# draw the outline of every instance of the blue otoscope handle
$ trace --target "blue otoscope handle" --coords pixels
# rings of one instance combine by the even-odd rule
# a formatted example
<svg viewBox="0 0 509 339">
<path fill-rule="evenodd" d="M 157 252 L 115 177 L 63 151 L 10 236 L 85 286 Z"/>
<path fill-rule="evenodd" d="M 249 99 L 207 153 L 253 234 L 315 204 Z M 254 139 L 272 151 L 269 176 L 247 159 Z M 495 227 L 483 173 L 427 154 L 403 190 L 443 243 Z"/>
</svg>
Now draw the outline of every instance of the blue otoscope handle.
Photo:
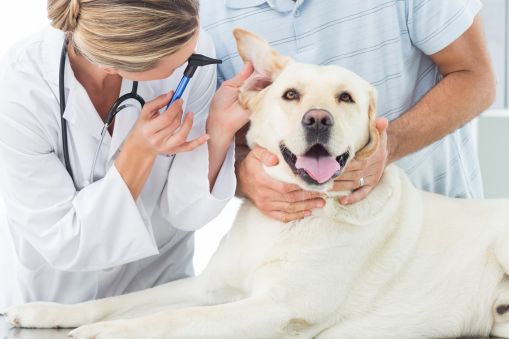
<svg viewBox="0 0 509 339">
<path fill-rule="evenodd" d="M 173 96 L 169 103 L 167 104 L 166 109 L 168 109 L 172 103 L 181 98 L 190 80 L 190 78 L 184 75 L 181 80 L 175 91 Z"/>
</svg>

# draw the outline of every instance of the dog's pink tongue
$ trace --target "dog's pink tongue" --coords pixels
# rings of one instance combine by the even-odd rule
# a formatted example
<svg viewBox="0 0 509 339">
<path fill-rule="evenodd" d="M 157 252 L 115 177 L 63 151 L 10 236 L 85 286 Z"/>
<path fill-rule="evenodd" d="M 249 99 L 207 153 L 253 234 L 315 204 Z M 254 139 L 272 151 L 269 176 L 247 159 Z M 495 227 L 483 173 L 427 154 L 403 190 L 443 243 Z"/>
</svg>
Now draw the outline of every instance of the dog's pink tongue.
<svg viewBox="0 0 509 339">
<path fill-rule="evenodd" d="M 310 176 L 316 181 L 321 184 L 331 179 L 334 174 L 341 169 L 339 164 L 334 157 L 329 156 L 327 157 L 323 156 L 318 158 L 314 157 L 304 156 L 297 156 L 296 167 L 298 169 L 304 169 L 307 173 Z"/>
</svg>

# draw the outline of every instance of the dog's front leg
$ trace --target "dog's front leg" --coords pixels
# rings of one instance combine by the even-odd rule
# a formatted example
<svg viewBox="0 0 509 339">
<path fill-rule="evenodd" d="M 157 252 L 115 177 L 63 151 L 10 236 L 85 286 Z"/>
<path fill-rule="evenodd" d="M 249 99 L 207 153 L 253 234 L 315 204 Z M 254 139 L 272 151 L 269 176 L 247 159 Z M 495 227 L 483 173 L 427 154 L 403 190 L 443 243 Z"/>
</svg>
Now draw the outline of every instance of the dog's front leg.
<svg viewBox="0 0 509 339">
<path fill-rule="evenodd" d="M 242 300 L 227 304 L 179 309 L 166 311 L 136 319 L 112 321 L 83 326 L 71 332 L 69 337 L 75 339 L 90 339 L 94 338 L 107 339 L 119 338 L 126 339 L 136 339 L 140 338 L 149 339 L 182 338 L 196 339 L 261 338 L 282 338 L 291 337 L 284 330 L 291 318 L 288 309 L 277 304 L 271 299 L 267 297 L 257 297 Z"/>
<path fill-rule="evenodd" d="M 25 304 L 11 308 L 6 313 L 7 320 L 16 327 L 40 328 L 72 328 L 99 321 L 123 318 L 135 317 L 156 312 L 162 308 L 181 307 L 205 304 L 209 303 L 207 292 L 207 281 L 199 277 L 195 277 L 172 282 L 149 289 L 129 294 L 71 305 L 41 302 Z"/>
</svg>

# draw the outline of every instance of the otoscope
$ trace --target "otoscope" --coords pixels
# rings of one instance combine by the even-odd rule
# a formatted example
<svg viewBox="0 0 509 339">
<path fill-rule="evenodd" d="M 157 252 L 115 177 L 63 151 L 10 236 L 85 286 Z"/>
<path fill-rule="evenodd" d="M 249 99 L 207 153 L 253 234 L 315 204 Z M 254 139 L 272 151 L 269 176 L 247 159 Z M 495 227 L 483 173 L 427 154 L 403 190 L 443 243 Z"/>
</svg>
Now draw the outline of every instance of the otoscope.
<svg viewBox="0 0 509 339">
<path fill-rule="evenodd" d="M 198 67 L 203 66 L 214 64 L 221 64 L 223 60 L 215 59 L 199 54 L 192 54 L 188 60 L 188 64 L 185 70 L 182 78 L 176 89 L 174 94 L 172 98 L 166 107 L 167 110 L 171 104 L 177 100 L 181 98 L 190 80 L 193 76 Z"/>
</svg>

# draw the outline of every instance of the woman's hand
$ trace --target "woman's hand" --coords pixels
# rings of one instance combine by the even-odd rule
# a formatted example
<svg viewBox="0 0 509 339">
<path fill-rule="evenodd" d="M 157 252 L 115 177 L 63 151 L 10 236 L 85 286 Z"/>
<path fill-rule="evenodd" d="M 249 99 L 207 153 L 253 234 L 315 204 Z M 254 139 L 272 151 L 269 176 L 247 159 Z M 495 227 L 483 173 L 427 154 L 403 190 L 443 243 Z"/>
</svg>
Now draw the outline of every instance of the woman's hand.
<svg viewBox="0 0 509 339">
<path fill-rule="evenodd" d="M 212 133 L 216 131 L 223 135 L 227 135 L 233 137 L 237 131 L 241 129 L 249 120 L 249 112 L 241 107 L 238 100 L 239 91 L 245 80 L 249 78 L 253 72 L 253 66 L 249 62 L 240 73 L 232 79 L 225 81 L 216 93 L 211 103 L 209 116 L 207 123 L 207 132 Z"/>
<path fill-rule="evenodd" d="M 172 98 L 174 92 L 170 92 L 155 99 L 147 103 L 143 108 L 140 116 L 130 136 L 136 139 L 139 145 L 143 145 L 147 151 L 157 154 L 173 154 L 190 151 L 205 143 L 210 137 L 206 134 L 190 141 L 186 141 L 193 125 L 193 113 L 187 113 L 181 125 L 182 113 L 182 100 L 175 101 L 168 109 L 161 113 L 160 112 Z"/>
<path fill-rule="evenodd" d="M 350 195 L 339 198 L 340 203 L 344 205 L 348 204 L 352 204 L 365 198 L 379 182 L 382 176 L 388 160 L 387 135 L 388 121 L 384 118 L 377 118 L 376 122 L 376 126 L 380 135 L 380 143 L 376 152 L 367 159 L 360 161 L 355 159 L 349 163 L 344 173 L 335 180 L 332 191 L 353 191 Z"/>
<path fill-rule="evenodd" d="M 212 190 L 216 179 L 224 160 L 229 146 L 232 142 L 233 138 L 237 131 L 249 121 L 249 112 L 241 107 L 238 101 L 239 91 L 244 82 L 253 72 L 253 68 L 251 64 L 247 64 L 243 71 L 234 78 L 224 82 L 215 95 L 211 103 L 206 127 L 207 133 L 211 138 L 208 144 L 209 156 L 209 177 L 210 189 Z"/>
<path fill-rule="evenodd" d="M 173 93 L 168 93 L 146 103 L 133 129 L 123 144 L 121 152 L 115 162 L 115 166 L 127 185 L 134 199 L 138 198 L 151 172 L 157 154 L 173 154 L 190 151 L 205 143 L 209 137 L 205 134 L 191 141 L 187 141 L 193 122 L 193 115 L 189 112 L 181 125 L 182 109 L 182 100 L 177 100 L 165 112 L 160 113 L 172 97 Z"/>
</svg>

